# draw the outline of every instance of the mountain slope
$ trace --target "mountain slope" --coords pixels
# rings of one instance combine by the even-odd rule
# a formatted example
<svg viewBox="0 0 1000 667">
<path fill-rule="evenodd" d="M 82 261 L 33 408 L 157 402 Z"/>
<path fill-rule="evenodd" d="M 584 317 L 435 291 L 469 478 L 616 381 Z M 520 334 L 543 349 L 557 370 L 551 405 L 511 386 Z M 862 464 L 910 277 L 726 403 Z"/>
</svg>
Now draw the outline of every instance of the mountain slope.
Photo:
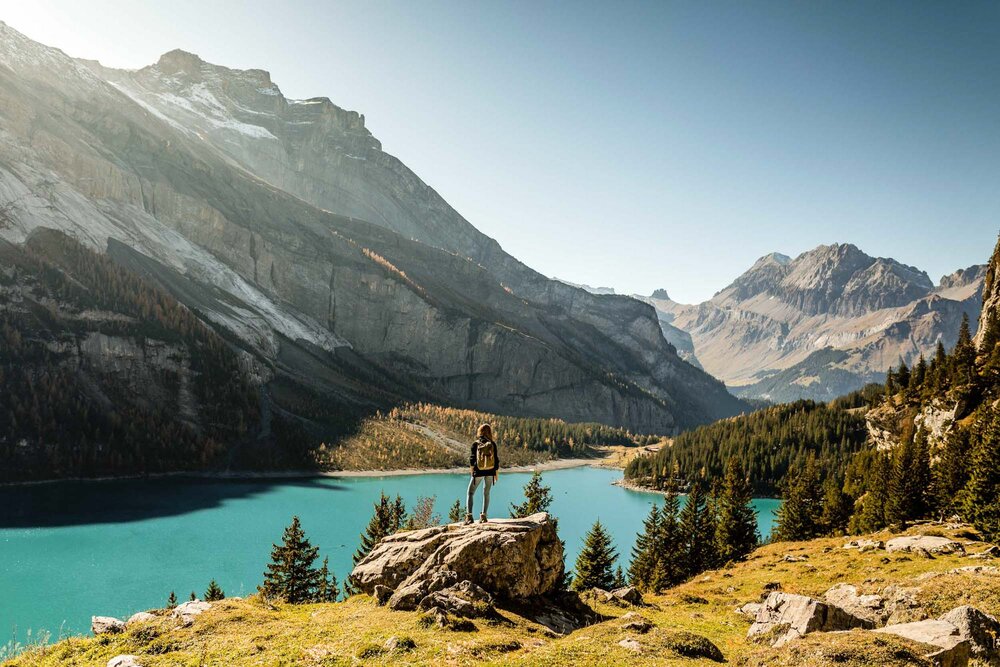
<svg viewBox="0 0 1000 667">
<path fill-rule="evenodd" d="M 775 252 L 760 259 L 750 269 L 707 302 L 691 306 L 672 302 L 664 293 L 645 299 L 655 306 L 662 321 L 691 335 L 694 355 L 706 370 L 724 381 L 741 396 L 782 402 L 804 398 L 828 400 L 884 378 L 886 369 L 902 360 L 911 365 L 922 354 L 930 356 L 939 340 L 947 347 L 954 345 L 963 313 L 974 321 L 978 316 L 985 266 L 973 266 L 945 277 L 936 288 L 925 273 L 891 259 L 870 257 L 849 243 L 818 247 L 793 259 Z"/>
<path fill-rule="evenodd" d="M 407 400 L 424 400 L 506 413 L 601 422 L 647 432 L 669 432 L 741 411 L 744 407 L 720 383 L 682 360 L 661 334 L 653 308 L 629 298 L 599 296 L 549 280 L 506 255 L 495 242 L 477 232 L 370 137 L 360 116 L 323 101 L 299 104 L 285 100 L 264 72 L 218 69 L 180 51 L 165 55 L 158 65 L 135 73 L 112 72 L 33 42 L 0 23 L 0 204 L 5 222 L 0 237 L 18 244 L 40 227 L 61 230 L 167 290 L 238 349 L 250 355 L 266 397 L 286 399 L 281 408 L 308 430 L 338 422 L 345 410 L 371 411 Z M 300 406 L 322 405 L 322 419 L 307 418 Z"/>
</svg>

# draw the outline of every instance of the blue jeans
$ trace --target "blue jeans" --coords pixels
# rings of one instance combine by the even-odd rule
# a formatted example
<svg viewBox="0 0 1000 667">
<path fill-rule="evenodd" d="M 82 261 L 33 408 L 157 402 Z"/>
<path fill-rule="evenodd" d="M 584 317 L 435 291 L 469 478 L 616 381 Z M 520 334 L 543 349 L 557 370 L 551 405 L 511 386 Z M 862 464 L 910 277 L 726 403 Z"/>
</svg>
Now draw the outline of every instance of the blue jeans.
<svg viewBox="0 0 1000 667">
<path fill-rule="evenodd" d="M 468 489 L 467 504 L 467 514 L 471 515 L 473 512 L 473 502 L 475 492 L 481 480 L 485 482 L 484 491 L 484 501 L 482 514 L 487 514 L 489 506 L 491 489 L 494 479 L 492 475 L 483 477 L 475 476 L 471 478 Z"/>
</svg>

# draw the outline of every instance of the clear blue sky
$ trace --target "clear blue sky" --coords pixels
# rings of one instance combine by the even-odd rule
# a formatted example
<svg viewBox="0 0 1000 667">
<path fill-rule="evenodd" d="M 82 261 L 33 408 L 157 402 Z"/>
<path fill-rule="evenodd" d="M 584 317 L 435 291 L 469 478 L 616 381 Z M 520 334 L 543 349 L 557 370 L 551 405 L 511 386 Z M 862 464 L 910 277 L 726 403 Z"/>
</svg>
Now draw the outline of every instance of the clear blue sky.
<svg viewBox="0 0 1000 667">
<path fill-rule="evenodd" d="M 1000 225 L 1000 3 L 888 2 L 607 2 L 267 2 L 91 0 L 0 0 L 0 19 L 38 40 L 115 67 L 142 67 L 172 48 L 184 48 L 220 65 L 266 68 L 288 97 L 329 96 L 336 104 L 363 112 L 373 133 L 478 228 L 497 239 L 508 251 L 547 275 L 644 294 L 664 286 L 677 301 L 704 300 L 768 251 L 794 255 L 821 243 L 852 242 L 871 254 L 891 256 L 924 269 L 933 277 L 988 258 Z"/>
</svg>

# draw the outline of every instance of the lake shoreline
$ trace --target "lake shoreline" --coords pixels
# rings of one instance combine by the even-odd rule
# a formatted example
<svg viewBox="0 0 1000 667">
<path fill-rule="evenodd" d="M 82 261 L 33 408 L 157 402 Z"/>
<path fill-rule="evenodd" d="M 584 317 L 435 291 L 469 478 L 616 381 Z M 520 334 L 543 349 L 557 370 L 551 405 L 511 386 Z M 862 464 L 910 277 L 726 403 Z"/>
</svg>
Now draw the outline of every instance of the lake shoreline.
<svg viewBox="0 0 1000 667">
<path fill-rule="evenodd" d="M 390 477 L 429 474 L 467 474 L 468 467 L 453 467 L 451 468 L 411 468 L 387 470 L 340 470 L 234 471 L 179 471 L 129 475 L 94 477 L 73 477 L 0 483 L 0 488 L 28 486 L 73 482 L 100 482 L 143 479 L 162 479 L 177 478 L 223 480 L 265 480 L 298 479 L 322 477 L 337 478 L 357 478 Z M 568 458 L 550 460 L 528 465 L 524 465 L 501 468 L 500 477 L 505 473 L 541 472 L 566 469 L 583 466 L 608 467 L 603 458 Z"/>
</svg>

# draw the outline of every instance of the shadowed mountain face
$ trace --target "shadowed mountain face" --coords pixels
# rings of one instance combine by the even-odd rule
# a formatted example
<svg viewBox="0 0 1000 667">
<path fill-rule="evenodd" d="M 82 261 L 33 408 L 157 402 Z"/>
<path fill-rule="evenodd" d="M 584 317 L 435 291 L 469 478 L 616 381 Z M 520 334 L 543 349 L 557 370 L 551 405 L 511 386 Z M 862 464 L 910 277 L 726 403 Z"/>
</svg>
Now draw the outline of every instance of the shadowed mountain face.
<svg viewBox="0 0 1000 667">
<path fill-rule="evenodd" d="M 402 400 L 426 400 L 498 412 L 604 422 L 646 432 L 670 432 L 741 411 L 744 407 L 720 382 L 682 360 L 662 335 L 654 308 L 630 298 L 598 295 L 548 279 L 517 261 L 466 221 L 404 165 L 386 153 L 365 128 L 363 116 L 337 107 L 324 98 L 287 101 L 265 71 L 220 68 L 178 50 L 167 54 L 155 65 L 133 72 L 109 70 L 36 43 L 0 23 L 0 238 L 21 245 L 39 227 L 62 231 L 164 289 L 224 337 L 245 360 L 266 399 L 281 398 L 280 413 L 310 428 L 317 413 L 381 408 Z"/>
<path fill-rule="evenodd" d="M 804 398 L 826 400 L 847 393 L 872 381 L 882 381 L 888 368 L 904 361 L 911 365 L 921 355 L 931 356 L 939 340 L 949 349 L 956 341 L 962 314 L 967 314 L 973 322 L 978 318 L 985 266 L 973 266 L 942 278 L 937 288 L 924 272 L 891 259 L 871 257 L 849 243 L 818 247 L 793 259 L 775 252 L 760 259 L 750 269 L 708 301 L 694 306 L 672 302 L 663 290 L 646 300 L 656 307 L 669 340 L 678 329 L 691 337 L 693 360 L 724 381 L 740 396 L 781 402 Z"/>
</svg>

